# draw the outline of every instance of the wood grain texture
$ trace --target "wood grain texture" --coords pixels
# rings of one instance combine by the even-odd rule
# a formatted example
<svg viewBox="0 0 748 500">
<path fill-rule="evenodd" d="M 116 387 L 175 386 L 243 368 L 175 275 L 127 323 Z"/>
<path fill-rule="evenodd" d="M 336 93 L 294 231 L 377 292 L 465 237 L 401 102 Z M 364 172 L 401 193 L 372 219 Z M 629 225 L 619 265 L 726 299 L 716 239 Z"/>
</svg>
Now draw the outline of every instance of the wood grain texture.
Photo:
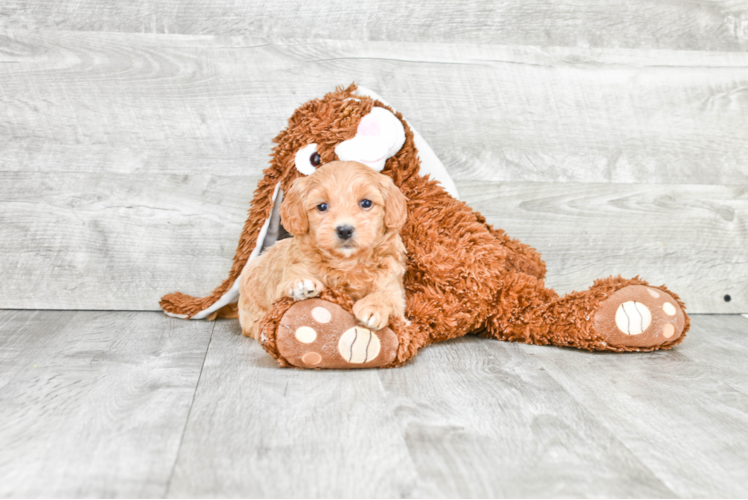
<svg viewBox="0 0 748 500">
<path fill-rule="evenodd" d="M 706 184 L 748 185 L 748 126 L 748 53 L 736 52 L 521 47 L 461 44 L 280 40 L 234 37 L 143 35 L 124 33 L 17 32 L 0 37 L 0 170 L 141 173 L 204 173 L 228 175 L 258 175 L 266 165 L 272 140 L 298 105 L 353 80 L 382 94 L 418 128 L 457 180 Z"/>
<path fill-rule="evenodd" d="M 384 386 L 398 405 L 396 416 L 419 474 L 411 496 L 425 498 L 444 497 L 448 498 L 633 497 L 673 497 L 672 492 L 641 463 L 599 420 L 595 418 L 528 355 L 532 347 L 468 337 L 423 349 L 412 363 L 400 369 L 380 372 Z M 589 373 L 590 378 L 606 375 Z"/>
<path fill-rule="evenodd" d="M 748 453 L 743 445 L 748 439 L 748 396 L 744 358 L 748 350 L 748 319 L 738 316 L 693 316 L 693 329 L 684 343 L 671 351 L 620 354 L 583 352 L 469 337 L 427 347 L 406 366 L 392 370 L 316 371 L 282 369 L 252 340 L 241 336 L 238 321 L 188 322 L 146 312 L 0 311 L 0 496 L 9 497 L 523 497 L 744 497 L 748 492 Z"/>
<path fill-rule="evenodd" d="M 13 308 L 156 310 L 160 296 L 176 289 L 195 294 L 206 293 L 225 278 L 257 179 L 241 177 L 202 175 L 126 175 L 75 173 L 40 173 L 0 172 L 0 253 L 4 278 L 0 283 L 0 307 Z M 748 186 L 632 185 L 628 184 L 482 183 L 458 182 L 464 200 L 487 217 L 490 223 L 540 250 L 548 265 L 547 284 L 561 293 L 588 288 L 595 279 L 617 274 L 632 277 L 638 274 L 656 285 L 665 283 L 684 299 L 690 312 L 736 313 L 748 310 L 748 261 L 744 250 L 748 241 Z"/>
<path fill-rule="evenodd" d="M 625 445 L 627 449 L 677 496 L 693 498 L 705 497 L 739 498 L 748 495 L 748 452 L 743 444 L 748 440 L 748 393 L 745 389 L 745 370 L 741 368 L 748 339 L 748 320 L 740 317 L 697 318 L 692 331 L 682 345 L 672 352 L 662 351 L 644 355 L 623 356 L 611 355 L 591 355 L 570 350 L 554 350 L 530 347 L 528 351 L 554 379 Z"/>
<path fill-rule="evenodd" d="M 458 187 L 463 199 L 485 216 L 491 224 L 504 229 L 512 236 L 537 248 L 548 265 L 547 284 L 561 293 L 588 288 L 594 279 L 620 274 L 629 278 L 638 275 L 655 285 L 665 284 L 685 301 L 690 313 L 741 313 L 748 310 L 748 230 L 748 186 L 718 186 L 607 184 L 508 183 L 498 184 L 460 182 Z"/>
<path fill-rule="evenodd" d="M 392 417 L 395 406 L 384 389 L 376 370 L 348 371 L 316 371 L 284 370 L 254 341 L 242 336 L 237 320 L 218 320 L 169 491 L 168 497 L 399 497 L 413 481 L 415 471 L 405 442 Z"/>
<path fill-rule="evenodd" d="M 594 0 L 582 2 L 529 0 L 525 1 L 413 1 L 377 0 L 352 4 L 343 0 L 323 0 L 312 2 L 297 0 L 279 0 L 272 2 L 233 0 L 204 1 L 198 0 L 154 0 L 116 1 L 86 0 L 67 2 L 55 0 L 6 0 L 0 7 L 0 27 L 7 29 L 29 29 L 46 28 L 70 30 L 196 34 L 244 35 L 294 38 L 444 42 L 516 45 L 614 47 L 712 50 L 745 50 L 748 46 L 748 7 L 745 3 L 726 0 L 712 1 L 673 2 L 658 0 Z"/>
<path fill-rule="evenodd" d="M 0 281 L 0 308 L 157 310 L 159 297 L 178 288 L 187 293 L 204 294 L 221 282 L 227 275 L 257 179 L 204 175 L 133 175 L 11 172 L 0 174 L 0 252 L 4 279 Z"/>
<path fill-rule="evenodd" d="M 686 354 L 693 361 L 709 367 L 710 372 L 736 391 L 748 396 L 748 388 L 742 381 L 748 380 L 748 364 L 741 362 L 733 361 L 733 357 L 744 359 L 748 358 L 748 344 L 746 340 L 748 336 L 748 315 L 699 315 L 693 326 L 693 334 L 704 340 L 695 348 L 689 349 Z"/>
<path fill-rule="evenodd" d="M 204 322 L 187 322 L 166 317 L 158 313 L 129 313 L 18 311 L 0 311 L 0 475 L 0 497 L 163 497 L 175 461 L 213 326 Z"/>
<path fill-rule="evenodd" d="M 593 279 L 611 274 L 641 275 L 655 283 L 666 283 L 683 296 L 692 312 L 748 312 L 745 187 L 748 183 L 748 54 L 738 52 L 518 47 L 459 44 L 329 41 L 282 41 L 256 38 L 35 31 L 6 32 L 0 39 L 0 220 L 0 249 L 5 279 L 0 284 L 0 307 L 37 308 L 154 309 L 160 295 L 177 289 L 199 295 L 211 290 L 225 277 L 256 180 L 267 163 L 273 138 L 299 104 L 353 79 L 384 94 L 425 136 L 464 191 L 463 198 L 510 234 L 540 249 L 549 264 L 549 284 L 561 292 L 587 288 Z"/>
<path fill-rule="evenodd" d="M 214 496 L 227 497 L 370 497 L 629 496 L 667 497 L 673 494 L 661 482 L 526 355 L 526 347 L 473 338 L 426 349 L 407 367 L 378 371 L 306 371 L 280 368 L 254 341 L 242 337 L 236 321 L 217 322 L 168 497 Z"/>
</svg>

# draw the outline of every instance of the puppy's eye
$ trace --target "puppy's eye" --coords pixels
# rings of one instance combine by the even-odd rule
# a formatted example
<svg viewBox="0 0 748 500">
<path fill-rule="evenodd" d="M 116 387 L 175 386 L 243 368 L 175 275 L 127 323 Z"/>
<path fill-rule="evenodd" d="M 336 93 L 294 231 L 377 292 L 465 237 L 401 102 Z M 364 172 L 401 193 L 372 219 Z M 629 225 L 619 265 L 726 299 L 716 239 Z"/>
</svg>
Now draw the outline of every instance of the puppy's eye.
<svg viewBox="0 0 748 500">
<path fill-rule="evenodd" d="M 318 205 L 316 207 L 319 212 L 323 212 L 327 211 L 329 207 L 328 204 L 324 203 L 322 203 Z"/>
<path fill-rule="evenodd" d="M 373 206 L 373 202 L 372 201 L 367 199 L 364 199 L 360 201 L 360 204 L 361 208 L 366 209 L 368 209 L 372 207 Z"/>
<path fill-rule="evenodd" d="M 310 163 L 315 167 L 318 167 L 321 163 L 321 159 L 319 154 L 315 151 L 311 155 L 309 159 Z"/>
</svg>

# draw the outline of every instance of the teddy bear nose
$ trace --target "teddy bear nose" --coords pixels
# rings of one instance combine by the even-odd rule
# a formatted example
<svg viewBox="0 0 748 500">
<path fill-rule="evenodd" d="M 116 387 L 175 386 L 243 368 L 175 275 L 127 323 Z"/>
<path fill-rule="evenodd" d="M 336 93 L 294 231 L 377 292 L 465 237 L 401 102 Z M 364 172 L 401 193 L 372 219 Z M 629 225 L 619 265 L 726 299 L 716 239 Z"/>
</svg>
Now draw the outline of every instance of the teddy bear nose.
<svg viewBox="0 0 748 500">
<path fill-rule="evenodd" d="M 343 240 L 347 240 L 351 238 L 354 232 L 354 227 L 347 225 L 343 225 L 336 227 L 336 231 L 339 238 Z"/>
</svg>

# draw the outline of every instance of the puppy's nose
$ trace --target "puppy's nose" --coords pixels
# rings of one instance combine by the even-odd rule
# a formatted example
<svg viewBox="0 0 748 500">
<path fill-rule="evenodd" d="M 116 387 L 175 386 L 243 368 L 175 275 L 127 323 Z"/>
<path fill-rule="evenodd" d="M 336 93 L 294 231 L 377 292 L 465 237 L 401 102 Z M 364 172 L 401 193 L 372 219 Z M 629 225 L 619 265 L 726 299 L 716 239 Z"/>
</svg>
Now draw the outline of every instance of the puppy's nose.
<svg viewBox="0 0 748 500">
<path fill-rule="evenodd" d="M 354 232 L 354 227 L 347 225 L 343 225 L 336 227 L 336 231 L 339 238 L 343 240 L 347 240 L 351 238 Z"/>
</svg>

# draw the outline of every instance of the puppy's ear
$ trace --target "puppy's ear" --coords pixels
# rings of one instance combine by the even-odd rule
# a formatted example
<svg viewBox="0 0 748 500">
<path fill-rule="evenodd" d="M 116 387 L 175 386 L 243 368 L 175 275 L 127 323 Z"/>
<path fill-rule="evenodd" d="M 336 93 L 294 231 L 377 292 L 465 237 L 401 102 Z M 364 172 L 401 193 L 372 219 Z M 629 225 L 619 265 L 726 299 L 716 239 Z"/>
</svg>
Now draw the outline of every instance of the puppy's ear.
<svg viewBox="0 0 748 500">
<path fill-rule="evenodd" d="M 380 189 L 385 201 L 385 216 L 384 220 L 386 228 L 398 230 L 405 224 L 407 217 L 407 199 L 402 193 L 389 176 L 383 174 L 379 174 L 380 180 Z"/>
<path fill-rule="evenodd" d="M 308 219 L 303 204 L 306 192 L 307 181 L 308 177 L 299 177 L 293 182 L 291 187 L 285 195 L 281 205 L 280 215 L 282 226 L 290 233 L 295 236 L 299 236 L 307 233 L 309 229 Z"/>
</svg>

